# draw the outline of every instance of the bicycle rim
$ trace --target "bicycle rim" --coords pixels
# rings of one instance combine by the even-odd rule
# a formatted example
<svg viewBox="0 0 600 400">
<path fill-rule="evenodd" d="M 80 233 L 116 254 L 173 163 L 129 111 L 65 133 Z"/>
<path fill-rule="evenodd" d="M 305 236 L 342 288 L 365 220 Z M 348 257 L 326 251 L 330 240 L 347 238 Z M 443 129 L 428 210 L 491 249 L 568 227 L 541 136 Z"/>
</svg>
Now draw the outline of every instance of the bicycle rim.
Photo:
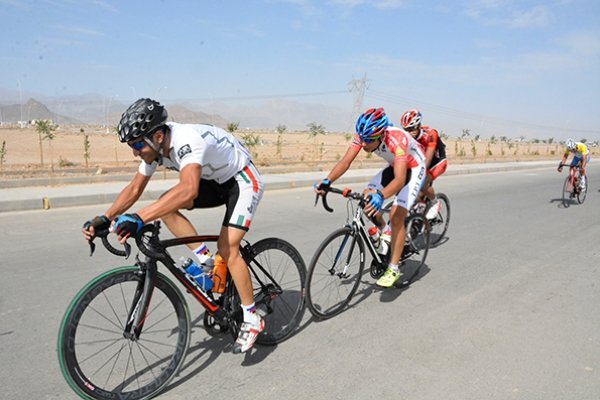
<svg viewBox="0 0 600 400">
<path fill-rule="evenodd" d="M 567 176 L 564 183 L 563 188 L 562 198 L 564 207 L 569 207 L 571 203 L 573 194 L 573 186 L 571 182 L 570 176 Z"/>
<path fill-rule="evenodd" d="M 421 214 L 413 214 L 408 217 L 406 221 L 406 236 L 405 247 L 403 255 L 403 263 L 400 271 L 403 273 L 402 280 L 402 285 L 410 284 L 418 275 L 421 268 L 425 263 L 430 246 L 430 228 L 427 220 Z"/>
<path fill-rule="evenodd" d="M 431 246 L 435 245 L 439 243 L 445 235 L 447 231 L 449 225 L 450 219 L 450 203 L 448 198 L 445 194 L 441 193 L 437 193 L 436 198 L 441 202 L 442 206 L 438 214 L 434 218 L 429 220 L 430 228 L 431 231 L 430 236 Z"/>
<path fill-rule="evenodd" d="M 73 390 L 82 398 L 103 399 L 125 398 L 130 399 L 147 399 L 159 393 L 173 378 L 183 362 L 190 338 L 190 318 L 188 309 L 180 291 L 163 274 L 158 274 L 142 332 L 137 340 L 126 339 L 123 334 L 134 293 L 143 276 L 138 267 L 132 266 L 110 271 L 94 279 L 79 292 L 69 306 L 61 323 L 58 340 L 59 361 L 63 375 Z"/>
<path fill-rule="evenodd" d="M 305 307 L 305 294 L 306 268 L 303 260 L 296 248 L 287 241 L 277 238 L 266 238 L 252 245 L 247 263 L 250 269 L 255 304 L 259 313 L 265 324 L 265 330 L 257 337 L 257 343 L 264 345 L 273 345 L 281 342 L 291 336 L 301 321 Z M 243 318 L 239 296 L 233 284 L 231 284 L 227 293 L 225 304 L 234 319 L 232 333 L 236 338 L 238 327 Z"/>
<path fill-rule="evenodd" d="M 365 264 L 365 257 L 364 244 L 360 237 L 355 237 L 351 227 L 344 227 L 333 232 L 324 240 L 316 251 L 309 266 L 307 288 L 307 297 L 309 309 L 314 317 L 321 320 L 333 317 L 341 312 L 348 305 L 358 288 Z M 354 238 L 358 249 L 351 246 Z"/>
</svg>

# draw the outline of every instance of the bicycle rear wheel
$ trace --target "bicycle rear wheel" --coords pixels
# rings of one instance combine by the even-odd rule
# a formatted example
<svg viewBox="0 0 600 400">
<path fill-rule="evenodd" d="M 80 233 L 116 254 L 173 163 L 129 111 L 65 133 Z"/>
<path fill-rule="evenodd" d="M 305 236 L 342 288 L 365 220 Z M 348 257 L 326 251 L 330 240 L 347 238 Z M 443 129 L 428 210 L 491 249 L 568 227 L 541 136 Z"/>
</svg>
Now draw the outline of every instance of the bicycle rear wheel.
<svg viewBox="0 0 600 400">
<path fill-rule="evenodd" d="M 563 187 L 562 198 L 563 206 L 568 208 L 571 204 L 572 200 L 574 196 L 574 188 L 569 174 L 566 178 Z"/>
<path fill-rule="evenodd" d="M 350 226 L 339 229 L 330 234 L 321 244 L 316 251 L 311 261 L 308 272 L 307 291 L 308 306 L 313 316 L 318 319 L 322 320 L 330 318 L 340 313 L 348 305 L 358 288 L 365 264 L 364 242 Z M 358 251 L 354 250 L 356 245 L 358 245 Z"/>
<path fill-rule="evenodd" d="M 446 233 L 449 225 L 450 219 L 450 202 L 448 197 L 443 193 L 436 193 L 436 199 L 440 201 L 442 205 L 437 215 L 433 218 L 429 220 L 430 228 L 431 232 L 430 234 L 431 246 L 435 245 L 440 242 Z"/>
<path fill-rule="evenodd" d="M 406 237 L 404 249 L 402 257 L 403 262 L 401 267 L 402 277 L 402 285 L 410 284 L 419 273 L 421 268 L 425 263 L 430 246 L 430 227 L 426 218 L 419 214 L 414 214 L 407 217 L 406 222 Z"/>
<path fill-rule="evenodd" d="M 291 336 L 302 320 L 305 308 L 305 298 L 306 268 L 302 257 L 295 247 L 285 240 L 277 238 L 267 238 L 259 241 L 251 246 L 248 250 L 246 261 L 249 267 L 257 311 L 263 319 L 265 324 L 265 330 L 257 337 L 257 343 L 264 345 L 274 345 L 283 341 Z M 234 285 L 230 282 L 226 294 L 224 305 L 234 317 L 232 335 L 237 338 L 238 327 L 243 320 L 240 298 Z"/>
<path fill-rule="evenodd" d="M 583 203 L 585 200 L 587 193 L 587 181 L 586 184 L 584 188 L 582 190 L 579 186 L 577 193 L 577 200 L 579 204 L 583 204 Z M 581 178 L 581 177 L 578 172 L 577 181 L 578 182 L 580 182 Z"/>
<path fill-rule="evenodd" d="M 63 318 L 58 335 L 58 354 L 62 373 L 72 389 L 81 397 L 95 399 L 147 399 L 159 393 L 171 380 L 182 365 L 190 340 L 190 318 L 187 305 L 181 293 L 168 278 L 159 273 L 156 278 L 155 286 L 142 331 L 138 340 L 124 337 L 124 329 L 130 309 L 135 306 L 133 298 L 138 286 L 143 284 L 144 275 L 136 265 L 116 269 L 101 275 L 90 282 L 74 297 Z"/>
</svg>

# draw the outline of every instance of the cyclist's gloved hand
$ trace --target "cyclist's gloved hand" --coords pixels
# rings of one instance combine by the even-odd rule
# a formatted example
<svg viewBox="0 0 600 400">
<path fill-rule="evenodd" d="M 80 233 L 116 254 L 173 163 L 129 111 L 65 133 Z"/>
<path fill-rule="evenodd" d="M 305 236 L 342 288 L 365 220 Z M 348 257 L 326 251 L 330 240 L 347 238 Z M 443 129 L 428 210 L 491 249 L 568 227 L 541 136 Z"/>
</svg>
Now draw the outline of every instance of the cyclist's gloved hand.
<svg viewBox="0 0 600 400">
<path fill-rule="evenodd" d="M 557 167 L 558 172 L 561 172 L 562 170 L 562 163 L 559 163 L 558 169 Z"/>
<path fill-rule="evenodd" d="M 383 200 L 384 200 L 382 192 L 379 189 L 376 193 L 372 193 L 369 197 L 368 204 L 377 212 L 381 210 L 383 204 Z"/>
<path fill-rule="evenodd" d="M 131 214 L 127 214 L 119 215 L 115 220 L 112 229 L 118 236 L 123 238 L 127 238 L 138 233 L 141 229 L 143 227 L 144 223 L 137 213 L 133 213 Z"/>
<path fill-rule="evenodd" d="M 104 215 L 100 215 L 95 217 L 91 220 L 86 221 L 83 225 L 83 229 L 87 231 L 88 231 L 90 227 L 93 227 L 95 232 L 101 231 L 109 229 L 111 221 Z"/>
<path fill-rule="evenodd" d="M 314 186 L 315 190 L 320 191 L 326 191 L 330 188 L 331 184 L 330 180 L 326 178 L 319 183 L 315 183 Z"/>
</svg>

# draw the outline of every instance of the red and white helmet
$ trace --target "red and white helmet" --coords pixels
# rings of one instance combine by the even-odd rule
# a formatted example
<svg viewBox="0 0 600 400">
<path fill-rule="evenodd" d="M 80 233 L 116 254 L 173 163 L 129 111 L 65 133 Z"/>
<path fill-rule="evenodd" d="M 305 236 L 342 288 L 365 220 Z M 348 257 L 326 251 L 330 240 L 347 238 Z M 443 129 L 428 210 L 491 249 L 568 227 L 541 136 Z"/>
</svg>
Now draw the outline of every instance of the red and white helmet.
<svg viewBox="0 0 600 400">
<path fill-rule="evenodd" d="M 421 125 L 422 116 L 419 110 L 415 109 L 412 109 L 407 111 L 402 115 L 401 120 L 401 125 L 407 132 L 412 133 L 414 138 L 416 132 L 416 139 L 420 136 L 417 132 Z"/>
<path fill-rule="evenodd" d="M 412 109 L 407 111 L 402 115 L 401 120 L 401 125 L 405 130 L 409 130 L 417 128 L 421 125 L 422 116 L 419 110 L 415 109 Z"/>
</svg>

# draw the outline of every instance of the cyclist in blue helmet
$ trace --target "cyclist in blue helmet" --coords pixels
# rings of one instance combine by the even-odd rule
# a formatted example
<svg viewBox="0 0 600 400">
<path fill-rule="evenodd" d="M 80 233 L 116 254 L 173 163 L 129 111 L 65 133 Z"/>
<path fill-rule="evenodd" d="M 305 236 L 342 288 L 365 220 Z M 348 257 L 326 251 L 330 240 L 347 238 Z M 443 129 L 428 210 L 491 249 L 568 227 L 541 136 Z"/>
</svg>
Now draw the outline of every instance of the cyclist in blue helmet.
<svg viewBox="0 0 600 400">
<path fill-rule="evenodd" d="M 425 180 L 425 157 L 418 143 L 404 130 L 392 126 L 383 108 L 371 108 L 359 116 L 356 125 L 356 133 L 344 156 L 332 169 L 325 179 L 315 185 L 315 191 L 319 194 L 323 194 L 333 182 L 342 176 L 349 168 L 361 149 L 369 153 L 373 153 L 384 159 L 388 164 L 371 179 L 365 191 L 371 198 L 365 209 L 366 214 L 371 217 L 382 232 L 381 236 L 386 246 L 382 247 L 391 249 L 389 265 L 381 278 L 377 281 L 377 285 L 383 287 L 392 287 L 401 276 L 399 264 L 404 246 L 406 232 L 404 222 L 408 211 L 412 206 Z M 391 227 L 385 225 L 383 218 L 379 212 L 383 204 L 384 198 L 395 197 L 390 214 Z"/>
<path fill-rule="evenodd" d="M 387 116 L 382 108 L 375 109 L 373 108 L 360 115 L 356 123 L 356 132 L 363 142 L 368 143 L 381 138 L 386 129 L 390 124 Z"/>
</svg>

